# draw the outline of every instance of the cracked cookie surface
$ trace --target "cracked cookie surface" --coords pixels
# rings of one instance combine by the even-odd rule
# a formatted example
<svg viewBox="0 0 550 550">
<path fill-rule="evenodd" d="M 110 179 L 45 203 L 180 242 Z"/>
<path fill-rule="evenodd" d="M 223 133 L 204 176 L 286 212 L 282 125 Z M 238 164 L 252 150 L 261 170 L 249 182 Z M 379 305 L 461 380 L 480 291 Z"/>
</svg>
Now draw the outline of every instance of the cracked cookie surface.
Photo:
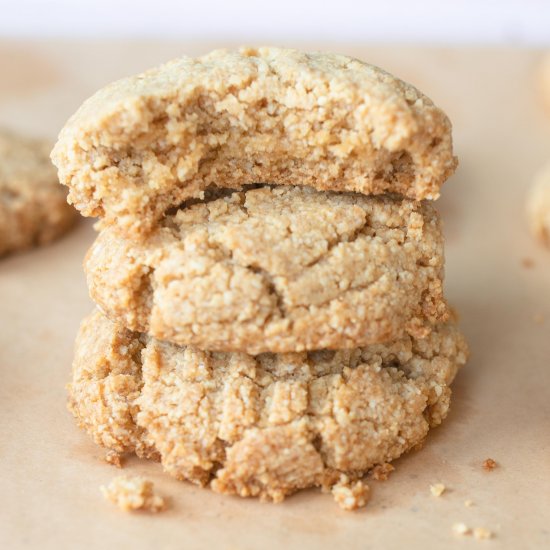
<svg viewBox="0 0 550 550">
<path fill-rule="evenodd" d="M 312 486 L 334 487 L 345 473 L 351 483 L 377 464 L 385 463 L 422 444 L 430 428 L 439 424 L 447 414 L 450 401 L 450 385 L 459 367 L 466 361 L 468 347 L 453 321 L 438 325 L 424 340 L 407 336 L 387 344 L 349 350 L 257 355 L 210 352 L 169 344 L 116 326 L 97 310 L 82 322 L 73 367 L 69 406 L 78 421 L 99 444 L 120 453 L 137 451 L 141 456 L 160 456 L 164 468 L 175 477 L 210 487 L 217 492 L 279 501 L 297 490 Z"/>
<path fill-rule="evenodd" d="M 51 144 L 42 140 L 26 138 L 5 130 L 0 130 L 0 256 L 50 242 L 63 234 L 73 225 L 77 218 L 77 213 L 66 201 L 66 190 L 59 184 L 55 170 L 49 159 Z"/>
<path fill-rule="evenodd" d="M 164 224 L 140 244 L 125 239 L 112 227 L 101 232 L 84 262 L 91 296 L 109 318 L 129 328 L 181 345 L 193 345 L 202 349 L 254 353 L 350 348 L 399 338 L 405 331 L 420 336 L 448 315 L 442 292 L 443 263 L 443 242 L 437 212 L 428 204 L 388 197 L 366 197 L 361 194 L 320 192 L 307 188 L 281 186 L 251 189 L 189 206 L 165 218 Z"/>
<path fill-rule="evenodd" d="M 457 162 L 452 151 L 451 125 L 446 115 L 414 87 L 376 67 L 345 56 L 273 48 L 247 49 L 232 52 L 221 50 L 197 59 L 183 57 L 148 72 L 110 84 L 86 101 L 61 132 L 52 156 L 62 182 L 70 188 L 69 200 L 85 215 L 100 217 L 102 228 L 112 224 L 134 239 L 150 231 L 167 210 L 188 199 L 200 197 L 208 185 L 237 189 L 246 184 L 265 182 L 291 186 L 297 181 L 320 190 L 360 192 L 366 194 L 397 193 L 417 200 L 438 198 L 440 186 L 454 172 Z"/>
</svg>

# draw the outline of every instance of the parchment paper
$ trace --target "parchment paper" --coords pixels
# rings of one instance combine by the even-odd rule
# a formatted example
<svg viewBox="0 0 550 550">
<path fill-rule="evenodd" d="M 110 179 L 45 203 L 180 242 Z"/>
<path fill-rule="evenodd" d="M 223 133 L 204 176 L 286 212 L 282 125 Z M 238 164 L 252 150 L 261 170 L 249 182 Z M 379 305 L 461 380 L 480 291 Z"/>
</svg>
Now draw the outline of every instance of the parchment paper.
<svg viewBox="0 0 550 550">
<path fill-rule="evenodd" d="M 544 115 L 536 93 L 535 72 L 540 55 L 531 51 L 294 44 L 306 48 L 335 50 L 355 55 L 381 66 L 416 84 L 448 112 L 453 122 L 456 147 L 461 163 L 458 173 L 445 186 L 438 205 L 444 218 L 447 241 L 447 296 L 458 310 L 473 353 L 470 361 L 455 383 L 452 411 L 446 422 L 431 433 L 424 448 L 395 462 L 396 470 L 387 482 L 372 482 L 372 500 L 364 510 L 353 514 L 341 511 L 329 495 L 307 490 L 279 505 L 222 496 L 170 478 L 159 465 L 129 459 L 123 473 L 148 475 L 162 494 L 171 498 L 171 509 L 158 515 L 125 514 L 103 500 L 98 488 L 121 472 L 101 460 L 103 454 L 74 423 L 65 406 L 73 343 L 79 321 L 91 308 L 80 263 L 94 236 L 90 222 L 83 221 L 75 231 L 52 246 L 0 260 L 0 548 L 31 548 L 234 549 L 263 548 L 461 548 L 482 545 L 493 548 L 550 548 L 550 254 L 530 240 L 524 217 L 524 194 L 536 169 L 550 157 L 550 118 Z M 185 53 L 196 55 L 223 44 L 201 44 L 97 42 L 0 42 L 0 123 L 26 132 L 53 137 L 83 100 L 105 83 Z M 496 538 L 488 542 L 455 538 L 450 529 L 456 521 L 493 530 Z M 449 488 L 441 498 L 432 497 L 428 486 L 439 481 Z M 499 463 L 498 469 L 486 473 L 480 464 L 489 456 Z M 525 258 L 535 265 L 526 268 Z"/>
</svg>

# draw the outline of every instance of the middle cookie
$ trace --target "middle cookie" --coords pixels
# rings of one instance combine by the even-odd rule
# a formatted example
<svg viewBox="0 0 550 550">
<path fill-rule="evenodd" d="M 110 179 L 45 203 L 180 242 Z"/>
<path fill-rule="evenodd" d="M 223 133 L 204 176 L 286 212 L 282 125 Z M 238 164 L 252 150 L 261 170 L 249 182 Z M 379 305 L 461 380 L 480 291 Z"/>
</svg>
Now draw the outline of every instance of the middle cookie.
<svg viewBox="0 0 550 550">
<path fill-rule="evenodd" d="M 428 204 L 386 196 L 370 197 L 357 194 L 320 192 L 308 188 L 264 186 L 190 202 L 174 213 L 169 214 L 145 242 L 137 244 L 118 236 L 114 227 L 105 229 L 97 238 L 84 261 L 91 296 L 108 317 L 134 331 L 146 332 L 158 339 L 209 350 L 245 352 L 251 354 L 350 348 L 388 341 L 408 333 L 417 337 L 428 333 L 433 324 L 446 320 L 449 314 L 442 293 L 443 264 L 443 241 L 437 212 Z"/>
</svg>

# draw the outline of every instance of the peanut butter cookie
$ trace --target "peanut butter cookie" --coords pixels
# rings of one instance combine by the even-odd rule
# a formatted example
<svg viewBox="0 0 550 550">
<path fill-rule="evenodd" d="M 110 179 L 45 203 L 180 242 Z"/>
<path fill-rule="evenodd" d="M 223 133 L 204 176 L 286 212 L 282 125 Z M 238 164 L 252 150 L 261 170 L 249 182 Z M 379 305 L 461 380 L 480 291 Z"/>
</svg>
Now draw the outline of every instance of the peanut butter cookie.
<svg viewBox="0 0 550 550">
<path fill-rule="evenodd" d="M 446 320 L 447 308 L 443 298 L 442 285 L 444 259 L 443 244 L 438 215 L 430 204 L 392 197 L 367 197 L 361 194 L 320 192 L 306 187 L 265 187 L 232 193 L 183 208 L 165 218 L 163 223 L 141 244 L 125 239 L 113 226 L 102 231 L 84 261 L 91 296 L 109 318 L 133 330 L 145 332 L 158 339 L 209 350 L 257 353 L 349 348 L 396 339 L 406 333 L 424 335 L 434 323 Z"/>
<path fill-rule="evenodd" d="M 41 140 L 25 138 L 4 130 L 0 130 L 0 256 L 34 246 L 48 243 L 65 233 L 74 223 L 77 218 L 77 211 L 66 203 L 66 190 L 59 184 L 55 170 L 49 159 L 51 144 Z"/>
<path fill-rule="evenodd" d="M 72 382 L 69 386 L 71 411 L 96 442 L 119 453 L 136 451 L 143 456 L 160 456 L 164 468 L 175 477 L 210 487 L 217 492 L 278 501 L 300 489 L 312 486 L 332 487 L 341 483 L 343 477 L 351 483 L 377 464 L 385 463 L 422 444 L 430 428 L 439 424 L 449 411 L 450 385 L 459 367 L 466 362 L 467 346 L 453 322 L 438 325 L 424 340 L 409 336 L 384 344 L 344 351 L 321 351 L 286 354 L 262 354 L 255 357 L 240 353 L 217 353 L 173 345 L 118 327 L 97 311 L 83 321 L 77 343 Z"/>
<path fill-rule="evenodd" d="M 527 199 L 527 211 L 530 228 L 533 235 L 543 244 L 550 248 L 550 163 L 538 172 L 535 178 Z"/>
<path fill-rule="evenodd" d="M 347 56 L 272 48 L 246 49 L 233 52 L 221 50 L 197 59 L 184 57 L 142 74 L 113 83 L 87 100 L 62 130 L 51 157 L 58 168 L 60 180 L 70 188 L 69 200 L 85 215 L 101 217 L 101 228 L 113 224 L 136 240 L 153 227 L 166 210 L 192 198 L 201 198 L 209 186 L 239 189 L 245 184 L 270 182 L 281 185 L 293 185 L 297 182 L 320 190 L 360 192 L 366 194 L 396 193 L 415 199 L 436 199 L 443 182 L 453 173 L 457 162 L 452 151 L 451 125 L 446 115 L 417 89 L 380 69 Z"/>
<path fill-rule="evenodd" d="M 546 109 L 548 114 L 550 114 L 550 52 L 547 52 L 544 56 L 541 62 L 539 72 L 539 84 L 541 95 L 542 101 Z"/>
</svg>

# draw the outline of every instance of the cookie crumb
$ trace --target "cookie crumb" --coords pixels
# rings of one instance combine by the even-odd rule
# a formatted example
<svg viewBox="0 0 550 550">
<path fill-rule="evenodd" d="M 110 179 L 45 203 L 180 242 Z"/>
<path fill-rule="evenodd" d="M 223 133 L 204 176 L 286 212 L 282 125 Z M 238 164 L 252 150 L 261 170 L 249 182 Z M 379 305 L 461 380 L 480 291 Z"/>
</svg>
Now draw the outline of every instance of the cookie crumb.
<svg viewBox="0 0 550 550">
<path fill-rule="evenodd" d="M 386 481 L 391 473 L 396 469 L 389 463 L 382 463 L 384 464 L 379 464 L 374 467 L 371 471 L 369 476 L 378 481 Z"/>
<path fill-rule="evenodd" d="M 491 458 L 487 458 L 483 463 L 483 469 L 486 471 L 490 471 L 494 470 L 497 466 L 497 462 Z"/>
<path fill-rule="evenodd" d="M 430 485 L 430 491 L 433 496 L 439 497 L 446 491 L 446 487 L 445 485 L 441 483 L 437 483 L 437 484 Z"/>
<path fill-rule="evenodd" d="M 463 523 L 455 523 L 452 528 L 454 534 L 458 536 L 467 536 L 471 534 L 473 530 Z"/>
<path fill-rule="evenodd" d="M 475 538 L 479 540 L 487 540 L 492 538 L 493 536 L 493 532 L 485 528 L 481 527 L 477 527 L 473 529 L 473 533 L 474 537 Z"/>
<path fill-rule="evenodd" d="M 464 501 L 464 506 L 467 507 L 471 507 L 475 504 L 474 503 L 472 500 L 468 499 Z"/>
<path fill-rule="evenodd" d="M 155 513 L 164 510 L 166 506 L 164 498 L 154 494 L 154 484 L 150 481 L 142 477 L 138 476 L 131 477 L 127 476 L 119 476 L 114 478 L 108 486 L 101 486 L 100 489 L 104 497 L 124 511 L 142 510 Z"/>
<path fill-rule="evenodd" d="M 522 261 L 522 266 L 527 269 L 530 269 L 534 267 L 535 265 L 534 261 L 530 258 L 523 258 Z"/>
<path fill-rule="evenodd" d="M 107 451 L 104 457 L 105 462 L 114 466 L 119 469 L 123 468 L 123 464 L 122 455 L 121 454 L 115 451 L 109 450 L 111 451 Z"/>
<path fill-rule="evenodd" d="M 361 480 L 351 484 L 348 481 L 344 480 L 335 485 L 332 489 L 332 493 L 335 501 L 343 510 L 349 511 L 364 507 L 367 503 L 370 497 L 370 487 L 362 482 Z"/>
</svg>

